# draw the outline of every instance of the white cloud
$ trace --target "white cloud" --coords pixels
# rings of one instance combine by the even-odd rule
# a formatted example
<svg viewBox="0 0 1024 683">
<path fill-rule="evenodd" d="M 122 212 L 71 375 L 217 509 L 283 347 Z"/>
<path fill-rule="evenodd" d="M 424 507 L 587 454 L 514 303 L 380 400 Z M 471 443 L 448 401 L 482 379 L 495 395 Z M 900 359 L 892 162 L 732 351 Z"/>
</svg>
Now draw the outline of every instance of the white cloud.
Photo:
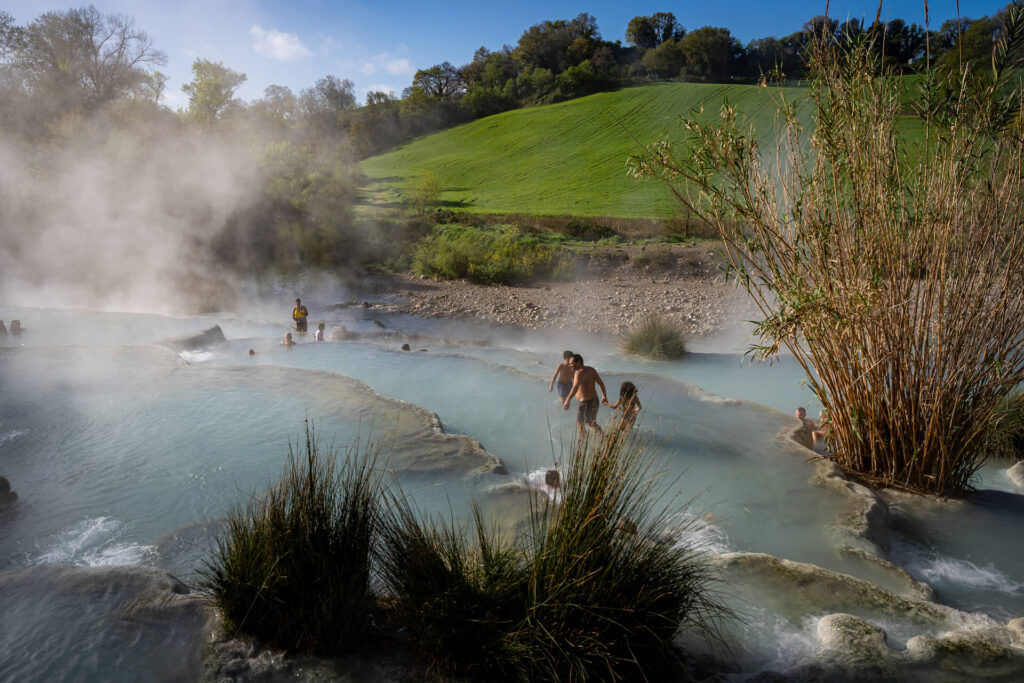
<svg viewBox="0 0 1024 683">
<path fill-rule="evenodd" d="M 387 52 L 383 52 L 373 56 L 368 60 L 364 60 L 361 65 L 361 69 L 365 75 L 370 76 L 382 71 L 392 75 L 399 76 L 411 75 L 415 73 L 416 69 L 412 64 L 408 58 L 397 56 Z"/>
<path fill-rule="evenodd" d="M 253 48 L 257 53 L 270 58 L 282 61 L 290 61 L 311 56 L 312 52 L 303 45 L 295 33 L 283 33 L 275 29 L 265 30 L 260 25 L 253 25 L 250 30 L 250 34 L 253 40 Z"/>
<path fill-rule="evenodd" d="M 389 85 L 385 84 L 372 84 L 366 87 L 366 93 L 373 92 L 385 92 L 395 97 L 395 91 L 393 87 Z"/>
</svg>

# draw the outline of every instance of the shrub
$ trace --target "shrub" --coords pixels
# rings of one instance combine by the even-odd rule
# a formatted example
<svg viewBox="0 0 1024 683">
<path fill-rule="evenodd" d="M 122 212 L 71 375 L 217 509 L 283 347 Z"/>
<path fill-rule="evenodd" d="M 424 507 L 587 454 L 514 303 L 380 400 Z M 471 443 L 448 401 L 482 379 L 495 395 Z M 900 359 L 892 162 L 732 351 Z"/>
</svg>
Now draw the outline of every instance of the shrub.
<svg viewBox="0 0 1024 683">
<path fill-rule="evenodd" d="M 313 429 L 307 421 L 304 457 L 297 457 L 291 446 L 284 478 L 246 506 L 229 512 L 225 535 L 219 539 L 212 559 L 201 569 L 201 585 L 210 592 L 230 629 L 255 636 L 270 645 L 294 652 L 328 655 L 349 651 L 361 643 L 366 633 L 369 611 L 376 603 L 370 589 L 371 552 L 380 516 L 380 483 L 374 469 L 376 455 L 369 452 L 360 457 L 356 446 L 350 447 L 338 468 L 338 454 L 333 449 L 322 455 Z"/>
<path fill-rule="evenodd" d="M 413 270 L 420 274 L 447 279 L 464 278 L 481 284 L 510 284 L 526 282 L 536 278 L 557 276 L 565 263 L 560 249 L 541 243 L 536 236 L 525 236 L 515 228 L 490 230 L 458 225 L 437 227 L 431 235 L 418 242 L 413 253 Z"/>
<path fill-rule="evenodd" d="M 830 415 L 835 461 L 843 468 L 879 484 L 944 495 L 963 495 L 984 459 L 986 435 L 1004 397 L 1024 379 L 1024 299 L 1019 292 L 1024 276 L 1024 139 L 1015 128 L 1024 115 L 1020 83 L 1012 80 L 1016 55 L 1024 42 L 1024 2 L 1010 3 L 994 48 L 991 71 L 966 71 L 949 78 L 935 72 L 923 73 L 918 99 L 920 121 L 904 123 L 899 78 L 883 71 L 871 41 L 843 48 L 826 36 L 817 37 L 808 53 L 813 78 L 809 98 L 814 134 L 803 131 L 799 107 L 782 101 L 779 131 L 766 149 L 728 104 L 714 123 L 695 114 L 684 119 L 685 145 L 658 142 L 632 161 L 634 175 L 663 177 L 681 204 L 718 228 L 735 276 L 764 314 L 756 330 L 762 342 L 753 350 L 767 358 L 786 346 L 808 374 L 808 383 Z"/>
<path fill-rule="evenodd" d="M 590 219 L 581 218 L 583 219 L 572 219 L 566 224 L 563 230 L 566 235 L 572 239 L 584 241 L 598 241 L 604 239 L 617 237 L 617 233 L 611 228 L 605 225 L 600 224 Z"/>
<path fill-rule="evenodd" d="M 622 343 L 622 348 L 624 352 L 659 360 L 674 359 L 682 357 L 687 351 L 682 331 L 678 325 L 668 319 L 652 316 L 630 329 Z"/>
</svg>

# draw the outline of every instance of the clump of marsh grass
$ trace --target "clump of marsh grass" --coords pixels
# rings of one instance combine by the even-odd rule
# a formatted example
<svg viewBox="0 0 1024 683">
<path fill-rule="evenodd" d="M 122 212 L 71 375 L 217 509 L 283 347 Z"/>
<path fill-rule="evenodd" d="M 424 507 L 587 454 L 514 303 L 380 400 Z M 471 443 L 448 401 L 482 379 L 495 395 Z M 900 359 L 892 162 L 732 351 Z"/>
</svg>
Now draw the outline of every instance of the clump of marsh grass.
<svg viewBox="0 0 1024 683">
<path fill-rule="evenodd" d="M 382 573 L 397 620 L 409 627 L 411 637 L 433 673 L 444 676 L 465 675 L 499 679 L 515 679 L 521 669 L 518 665 L 524 658 L 507 635 L 522 621 L 526 599 L 526 584 L 522 554 L 485 527 L 479 508 L 474 507 L 473 528 L 474 545 L 467 540 L 466 530 L 452 521 L 421 521 L 404 497 L 396 496 L 382 533 Z"/>
<path fill-rule="evenodd" d="M 692 544 L 694 528 L 679 528 L 671 539 L 662 535 L 669 524 L 670 505 L 659 506 L 652 455 L 632 430 L 611 430 L 602 438 L 587 438 L 578 447 L 563 476 L 561 502 L 547 502 L 533 511 L 527 555 L 530 559 L 527 615 L 513 636 L 529 654 L 530 677 L 551 680 L 619 680 L 652 679 L 679 670 L 681 653 L 673 642 L 680 629 L 719 642 L 718 622 L 728 611 L 715 599 L 714 580 L 704 554 Z"/>
<path fill-rule="evenodd" d="M 360 644 L 366 634 L 369 614 L 376 602 L 370 588 L 371 557 L 380 518 L 380 482 L 375 470 L 376 452 L 359 453 L 358 444 L 351 446 L 340 461 L 334 448 L 322 453 L 313 427 L 306 423 L 304 452 L 297 454 L 290 445 L 287 467 L 282 479 L 244 507 L 229 512 L 226 531 L 201 573 L 201 585 L 210 592 L 230 629 L 255 636 L 269 644 L 293 652 L 329 655 L 348 651 Z"/>
<path fill-rule="evenodd" d="M 406 506 L 397 505 L 384 535 L 384 578 L 401 619 L 410 625 L 413 637 L 438 673 L 479 675 L 528 680 L 630 680 L 679 673 L 683 655 L 673 640 L 682 628 L 716 641 L 718 620 L 728 613 L 713 594 L 714 579 L 702 553 L 686 542 L 694 529 L 678 529 L 673 539 L 659 535 L 668 524 L 670 506 L 659 507 L 651 456 L 631 433 L 612 429 L 606 437 L 588 439 L 579 445 L 563 479 L 561 502 L 545 500 L 530 507 L 530 534 L 513 545 L 503 543 L 485 528 L 478 511 L 474 520 L 474 543 L 468 542 L 466 532 L 453 524 L 423 523 Z"/>
<path fill-rule="evenodd" d="M 735 275 L 765 316 L 756 329 L 763 343 L 753 350 L 768 358 L 785 345 L 807 372 L 809 383 L 830 416 L 833 457 L 841 467 L 878 483 L 944 495 L 963 495 L 983 460 L 986 435 L 998 417 L 1000 403 L 1024 378 L 1024 137 L 1020 133 L 1024 96 L 1012 77 L 1015 57 L 1024 41 L 1024 2 L 1009 4 L 995 46 L 991 72 L 924 73 L 918 100 L 918 121 L 904 122 L 898 78 L 882 70 L 870 40 L 846 42 L 823 36 L 814 41 L 810 66 L 813 77 L 807 106 L 781 101 L 779 132 L 767 148 L 728 104 L 716 124 L 697 113 L 684 118 L 685 144 L 657 143 L 631 161 L 634 175 L 662 176 L 682 204 L 717 227 Z M 803 130 L 807 113 L 814 119 L 811 131 Z"/>
<path fill-rule="evenodd" d="M 670 320 L 656 316 L 650 316 L 631 328 L 622 341 L 621 347 L 624 352 L 657 360 L 664 360 L 681 358 L 687 351 L 682 331 L 678 325 Z"/>
</svg>

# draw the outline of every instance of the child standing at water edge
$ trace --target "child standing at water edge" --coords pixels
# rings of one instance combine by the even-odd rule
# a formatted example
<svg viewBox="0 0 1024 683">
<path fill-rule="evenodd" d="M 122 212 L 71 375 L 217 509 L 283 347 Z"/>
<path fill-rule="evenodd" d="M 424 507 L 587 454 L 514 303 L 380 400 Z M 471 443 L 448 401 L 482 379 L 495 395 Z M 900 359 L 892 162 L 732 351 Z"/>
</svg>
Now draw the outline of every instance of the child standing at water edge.
<svg viewBox="0 0 1024 683">
<path fill-rule="evenodd" d="M 617 410 L 621 408 L 622 412 L 618 417 L 617 421 L 613 423 L 617 429 L 624 431 L 632 428 L 636 418 L 643 406 L 638 398 L 636 386 L 632 382 L 626 381 L 621 384 L 619 400 L 614 404 L 609 404 L 606 398 L 601 402 L 613 410 Z"/>
<path fill-rule="evenodd" d="M 296 331 L 302 333 L 307 333 L 307 327 L 308 309 L 301 303 L 301 299 L 297 298 L 295 301 L 295 306 L 293 309 L 292 316 L 296 326 Z"/>
<path fill-rule="evenodd" d="M 314 338 L 316 342 L 321 342 L 325 341 L 324 330 L 325 332 L 325 323 L 320 322 L 316 331 Z"/>
<path fill-rule="evenodd" d="M 573 351 L 567 350 L 563 352 L 563 361 L 556 368 L 549 385 L 549 393 L 553 389 L 557 380 L 559 399 L 564 402 L 572 387 L 574 372 L 572 366 Z"/>
</svg>

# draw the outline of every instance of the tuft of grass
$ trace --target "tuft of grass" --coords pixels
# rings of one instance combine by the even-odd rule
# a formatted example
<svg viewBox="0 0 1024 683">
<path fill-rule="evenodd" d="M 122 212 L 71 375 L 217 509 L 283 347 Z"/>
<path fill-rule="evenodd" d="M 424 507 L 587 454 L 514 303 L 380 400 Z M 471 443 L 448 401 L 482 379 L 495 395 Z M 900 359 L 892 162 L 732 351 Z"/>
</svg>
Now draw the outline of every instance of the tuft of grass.
<svg viewBox="0 0 1024 683">
<path fill-rule="evenodd" d="M 380 481 L 375 469 L 377 452 L 368 450 L 360 456 L 357 443 L 349 448 L 341 461 L 333 448 L 322 454 L 314 428 L 306 421 L 304 452 L 297 455 L 290 444 L 285 475 L 262 495 L 229 513 L 226 531 L 200 573 L 200 585 L 212 595 L 229 628 L 288 651 L 322 655 L 340 654 L 358 646 L 366 636 L 369 612 L 377 604 L 369 586 L 372 552 L 380 518 Z"/>
<path fill-rule="evenodd" d="M 621 345 L 622 350 L 627 353 L 646 357 L 657 360 L 675 359 L 684 356 L 687 351 L 682 331 L 678 325 L 671 321 L 657 316 L 651 316 L 629 330 Z"/>
<path fill-rule="evenodd" d="M 603 437 L 586 439 L 579 445 L 563 477 L 561 502 L 546 501 L 532 512 L 527 554 L 530 559 L 527 616 L 511 636 L 529 656 L 529 678 L 552 680 L 652 680 L 679 675 L 682 654 L 673 641 L 681 629 L 720 643 L 718 620 L 729 613 L 715 598 L 713 575 L 703 553 L 691 543 L 693 528 L 682 528 L 671 538 L 662 535 L 668 526 L 669 506 L 659 507 L 652 455 L 633 432 L 613 430 Z"/>
<path fill-rule="evenodd" d="M 515 678 L 524 655 L 507 636 L 522 620 L 526 598 L 526 578 L 521 555 L 511 544 L 498 539 L 485 528 L 479 508 L 474 507 L 475 547 L 467 541 L 466 530 L 453 522 L 421 521 L 404 497 L 395 497 L 382 534 L 382 572 L 398 620 L 409 628 L 412 639 L 420 652 L 430 663 L 431 672 L 443 676 L 462 675 L 501 679 Z"/>
<path fill-rule="evenodd" d="M 659 506 L 651 455 L 632 433 L 613 430 L 603 438 L 581 442 L 562 480 L 562 500 L 535 503 L 530 510 L 530 533 L 513 544 L 499 540 L 485 528 L 478 509 L 474 516 L 474 542 L 467 541 L 467 531 L 453 523 L 422 522 L 403 501 L 397 501 L 385 527 L 382 569 L 400 619 L 409 625 L 414 642 L 429 660 L 435 673 L 526 680 L 631 680 L 680 675 L 683 657 L 674 640 L 681 629 L 720 643 L 718 624 L 729 613 L 716 598 L 713 575 L 703 553 L 692 542 L 692 528 L 677 528 L 671 538 L 661 535 L 669 525 L 670 505 Z"/>
</svg>

